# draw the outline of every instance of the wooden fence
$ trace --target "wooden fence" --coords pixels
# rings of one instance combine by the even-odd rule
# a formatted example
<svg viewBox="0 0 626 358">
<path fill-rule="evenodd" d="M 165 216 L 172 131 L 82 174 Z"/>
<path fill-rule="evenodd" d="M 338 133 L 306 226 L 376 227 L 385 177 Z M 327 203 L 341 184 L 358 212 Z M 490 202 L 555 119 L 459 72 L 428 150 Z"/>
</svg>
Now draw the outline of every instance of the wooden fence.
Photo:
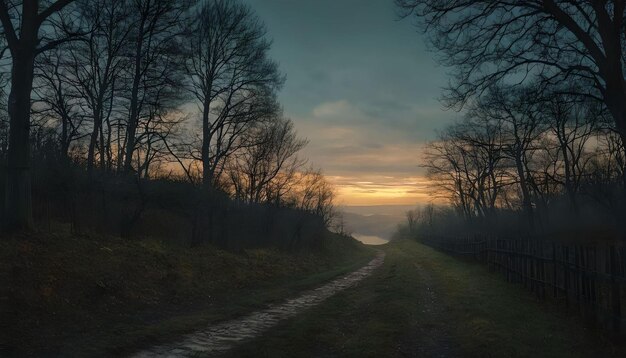
<svg viewBox="0 0 626 358">
<path fill-rule="evenodd" d="M 626 317 L 622 311 L 624 303 L 626 283 L 626 248 L 610 245 L 601 246 L 565 244 L 541 240 L 509 240 L 474 236 L 461 238 L 430 237 L 421 241 L 428 245 L 453 254 L 472 257 L 488 265 L 490 270 L 502 273 L 509 282 L 520 284 L 533 292 L 541 299 L 550 298 L 580 312 L 584 318 L 616 333 L 624 333 Z"/>
</svg>

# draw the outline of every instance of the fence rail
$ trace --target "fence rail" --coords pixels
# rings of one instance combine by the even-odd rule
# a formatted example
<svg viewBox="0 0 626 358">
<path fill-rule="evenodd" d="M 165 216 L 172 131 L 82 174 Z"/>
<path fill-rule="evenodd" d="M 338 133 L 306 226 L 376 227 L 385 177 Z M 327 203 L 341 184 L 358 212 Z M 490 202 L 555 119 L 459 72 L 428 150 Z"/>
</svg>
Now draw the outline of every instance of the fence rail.
<svg viewBox="0 0 626 358">
<path fill-rule="evenodd" d="M 421 240 L 427 245 L 457 255 L 472 257 L 488 266 L 489 270 L 503 274 L 509 282 L 520 284 L 536 294 L 539 299 L 551 298 L 569 307 L 577 310 L 587 319 L 616 333 L 623 333 L 626 326 L 626 318 L 623 312 L 626 284 L 626 248 L 613 245 L 600 246 L 565 244 L 542 240 L 524 240 L 520 239 L 510 240 L 477 236 L 459 237 L 438 237 L 432 236 Z"/>
</svg>

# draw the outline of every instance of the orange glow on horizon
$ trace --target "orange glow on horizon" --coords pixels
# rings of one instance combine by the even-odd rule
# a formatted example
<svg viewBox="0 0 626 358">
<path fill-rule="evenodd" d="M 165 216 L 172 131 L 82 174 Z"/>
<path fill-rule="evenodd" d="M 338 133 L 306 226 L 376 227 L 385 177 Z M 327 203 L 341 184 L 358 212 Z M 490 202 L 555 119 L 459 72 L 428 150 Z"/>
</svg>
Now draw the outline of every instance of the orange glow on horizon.
<svg viewBox="0 0 626 358">
<path fill-rule="evenodd" d="M 411 205 L 426 204 L 434 202 L 442 202 L 442 199 L 434 195 L 430 187 L 428 179 L 421 177 L 415 177 L 398 179 L 390 177 L 380 177 L 354 178 L 338 176 L 328 176 L 328 180 L 335 186 L 337 196 L 336 201 L 337 205 L 358 206 L 391 205 Z"/>
</svg>

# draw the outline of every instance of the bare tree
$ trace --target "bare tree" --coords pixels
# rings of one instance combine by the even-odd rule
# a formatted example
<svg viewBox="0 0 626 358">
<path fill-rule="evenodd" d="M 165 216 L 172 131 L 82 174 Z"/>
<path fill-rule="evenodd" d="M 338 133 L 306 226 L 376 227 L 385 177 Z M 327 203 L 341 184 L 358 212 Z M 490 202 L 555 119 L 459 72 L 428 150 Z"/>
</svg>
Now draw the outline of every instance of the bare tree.
<svg viewBox="0 0 626 358">
<path fill-rule="evenodd" d="M 130 35 L 130 45 L 133 49 L 128 52 L 128 70 L 130 91 L 128 95 L 128 118 L 124 140 L 119 146 L 123 149 L 118 157 L 119 168 L 126 172 L 131 172 L 134 153 L 137 149 L 137 131 L 140 126 L 141 117 L 151 110 L 145 107 L 147 97 L 153 95 L 152 91 L 163 86 L 179 87 L 177 71 L 173 71 L 173 65 L 183 61 L 177 57 L 184 54 L 180 45 L 181 37 L 187 33 L 187 15 L 194 1 L 190 0 L 131 0 L 131 6 L 128 10 L 131 14 L 132 27 Z M 180 89 L 171 93 L 180 93 Z"/>
<path fill-rule="evenodd" d="M 201 114 L 201 133 L 199 154 L 194 153 L 191 157 L 202 162 L 202 183 L 207 188 L 213 186 L 220 177 L 225 159 L 238 148 L 241 136 L 252 123 L 270 117 L 279 110 L 275 103 L 274 94 L 283 84 L 284 79 L 280 74 L 276 63 L 268 58 L 268 53 L 271 43 L 266 38 L 266 29 L 249 7 L 236 0 L 207 0 L 198 11 L 193 31 L 188 43 L 190 54 L 187 65 L 191 90 L 197 101 Z"/>
<path fill-rule="evenodd" d="M 510 177 L 506 160 L 504 137 L 502 136 L 503 124 L 501 120 L 487 116 L 479 110 L 471 110 L 467 115 L 464 121 L 448 128 L 447 132 L 448 138 L 453 138 L 460 146 L 460 155 L 463 160 L 463 171 L 467 182 L 471 183 L 471 187 L 465 190 L 469 197 L 474 203 L 474 209 L 478 215 L 485 217 L 494 216 L 495 210 L 504 188 L 511 185 Z"/>
<path fill-rule="evenodd" d="M 60 47 L 46 53 L 42 56 L 37 67 L 37 79 L 38 85 L 35 89 L 37 103 L 41 109 L 34 111 L 39 116 L 55 118 L 57 122 L 59 141 L 59 155 L 63 160 L 67 161 L 72 143 L 82 137 L 81 128 L 85 118 L 81 113 L 79 101 L 68 78 L 67 69 L 67 63 L 68 59 L 65 48 Z"/>
<path fill-rule="evenodd" d="M 444 198 L 449 199 L 456 208 L 461 212 L 463 217 L 470 219 L 473 215 L 472 205 L 468 201 L 467 191 L 465 180 L 467 176 L 464 172 L 464 163 L 463 151 L 459 150 L 459 146 L 455 142 L 444 135 L 441 135 L 438 140 L 427 144 L 424 149 L 422 162 L 421 166 L 427 170 L 427 176 L 431 182 L 434 195 Z"/>
<path fill-rule="evenodd" d="M 114 109 L 114 99 L 116 95 L 116 86 L 122 88 L 123 84 L 120 77 L 123 64 L 123 59 L 122 55 L 128 43 L 131 26 L 129 16 L 129 0 L 97 0 L 84 3 L 79 8 L 81 16 L 93 30 L 89 34 L 87 41 L 72 44 L 66 49 L 70 58 L 67 62 L 67 79 L 80 99 L 84 111 L 92 124 L 86 160 L 88 173 L 91 174 L 96 161 L 96 149 L 98 149 L 100 169 L 104 170 L 111 166 L 112 157 L 110 140 L 111 134 L 110 125 L 105 133 L 104 123 L 109 123 Z"/>
<path fill-rule="evenodd" d="M 512 184 L 503 142 L 501 122 L 492 118 L 480 115 L 476 112 L 470 112 L 464 122 L 456 123 L 446 128 L 440 135 L 438 140 L 429 144 L 426 148 L 422 165 L 427 169 L 427 174 L 440 194 L 447 198 L 451 198 L 464 217 L 470 220 L 475 217 L 490 217 L 495 215 L 495 210 L 502 196 L 504 189 Z"/>
<path fill-rule="evenodd" d="M 336 213 L 334 203 L 335 192 L 333 187 L 325 178 L 320 170 L 310 169 L 301 175 L 302 177 L 298 184 L 299 189 L 293 199 L 295 207 L 320 217 L 326 227 L 330 226 Z"/>
<path fill-rule="evenodd" d="M 536 92 L 531 88 L 518 88 L 498 86 L 489 87 L 487 94 L 478 99 L 472 109 L 472 113 L 500 122 L 502 135 L 503 152 L 512 162 L 517 182 L 521 191 L 522 205 L 531 228 L 534 224 L 533 201 L 531 196 L 532 182 L 531 169 L 529 165 L 533 153 L 537 150 L 535 143 L 543 132 L 540 119 L 538 102 L 536 98 Z"/>
<path fill-rule="evenodd" d="M 619 194 L 623 190 L 626 179 L 626 158 L 623 143 L 618 133 L 611 129 L 601 126 L 597 133 L 597 145 L 594 149 L 593 155 L 589 163 L 586 174 L 588 177 L 586 181 L 584 191 L 609 212 L 617 217 L 618 223 L 622 221 L 620 214 L 624 210 L 623 203 Z"/>
<path fill-rule="evenodd" d="M 494 84 L 504 81 L 518 83 L 529 77 L 539 80 L 543 89 L 569 81 L 591 83 L 577 88 L 575 94 L 598 99 L 606 105 L 623 142 L 626 142 L 626 83 L 624 75 L 624 50 L 626 35 L 626 2 L 621 0 L 603 1 L 534 0 L 528 1 L 494 1 L 490 0 L 472 1 L 440 0 L 396 0 L 406 17 L 413 14 L 430 34 L 434 47 L 442 52 L 441 62 L 455 68 L 453 85 L 446 94 L 447 103 L 452 106 L 464 104 L 469 98 L 481 93 Z"/>
<path fill-rule="evenodd" d="M 517 197 L 520 201 L 520 205 L 531 228 L 534 224 L 534 206 L 533 189 L 539 189 L 534 176 L 536 163 L 536 153 L 541 150 L 540 141 L 547 129 L 542 120 L 539 103 L 532 88 L 515 88 L 500 86 L 494 86 L 470 105 L 465 120 L 450 126 L 440 135 L 439 140 L 428 145 L 426 150 L 423 164 L 429 176 L 444 196 L 451 198 L 464 217 L 470 220 L 475 217 L 484 218 L 493 218 L 498 208 L 504 206 L 511 206 L 511 200 Z"/>
<path fill-rule="evenodd" d="M 177 153 L 172 153 L 170 145 L 180 133 L 180 129 L 187 117 L 180 114 L 180 111 L 175 108 L 178 103 L 177 99 L 180 99 L 180 87 L 163 85 L 158 87 L 158 90 L 151 93 L 150 100 L 146 105 L 148 111 L 140 123 L 142 128 L 137 137 L 136 165 L 135 167 L 139 176 L 148 179 L 152 173 L 151 169 L 166 164 L 171 161 L 170 155 Z"/>
<path fill-rule="evenodd" d="M 610 223 L 596 216 L 599 204 L 606 209 L 605 216 L 616 218 L 623 214 L 621 200 L 623 191 L 624 155 L 622 140 L 612 125 L 605 126 L 607 113 L 602 103 L 559 90 L 555 92 L 536 91 L 534 87 L 493 86 L 469 106 L 469 110 L 463 121 L 447 127 L 437 140 L 426 147 L 423 164 L 436 190 L 451 201 L 461 215 L 472 228 L 480 230 L 492 230 L 487 226 L 479 226 L 481 220 L 472 219 L 498 215 L 498 221 L 488 220 L 488 224 L 497 224 L 507 217 L 518 222 L 518 215 L 509 215 L 516 212 L 521 212 L 533 231 L 550 230 L 567 220 L 587 219 L 595 225 Z M 562 204 L 569 204 L 571 211 L 563 210 Z M 528 229 L 528 224 L 517 227 L 519 231 Z"/>
<path fill-rule="evenodd" d="M 545 173 L 550 179 L 556 182 L 564 188 L 574 212 L 578 212 L 577 198 L 587 171 L 587 165 L 592 157 L 588 151 L 589 143 L 597 129 L 601 110 L 597 104 L 585 99 L 556 93 L 550 96 L 543 104 L 544 117 L 548 127 L 548 137 L 544 145 L 544 150 L 550 151 L 550 147 L 554 145 L 553 166 L 557 169 L 551 174 Z"/>
<path fill-rule="evenodd" d="M 296 182 L 297 173 L 306 162 L 297 156 L 298 152 L 307 144 L 306 140 L 298 138 L 292 122 L 287 119 L 279 118 L 256 129 L 249 140 L 253 143 L 239 150 L 229 168 L 229 176 L 235 190 L 235 196 L 250 203 L 272 202 L 279 206 L 283 197 Z"/>
<path fill-rule="evenodd" d="M 8 104 L 9 108 L 10 126 L 5 203 L 5 226 L 10 229 L 29 228 L 33 225 L 31 192 L 29 135 L 30 127 L 31 95 L 34 77 L 35 61 L 38 55 L 80 34 L 70 25 L 71 21 L 63 11 L 74 0 L 38 1 L 34 0 L 12 1 L 2 0 L 0 4 L 0 20 L 7 45 L 11 55 L 11 87 Z"/>
</svg>

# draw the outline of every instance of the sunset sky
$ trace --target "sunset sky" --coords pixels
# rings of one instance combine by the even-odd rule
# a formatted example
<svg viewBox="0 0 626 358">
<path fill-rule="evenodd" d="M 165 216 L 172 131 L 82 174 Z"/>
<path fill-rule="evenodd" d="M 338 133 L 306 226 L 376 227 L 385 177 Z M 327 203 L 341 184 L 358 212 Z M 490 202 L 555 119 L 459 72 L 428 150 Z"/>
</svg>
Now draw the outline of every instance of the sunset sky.
<svg viewBox="0 0 626 358">
<path fill-rule="evenodd" d="M 337 187 L 340 205 L 410 205 L 429 201 L 429 195 L 422 170 L 418 167 L 421 146 L 435 135 L 436 131 L 458 115 L 454 112 L 444 111 L 437 99 L 443 86 L 447 84 L 446 69 L 436 65 L 433 53 L 427 51 L 423 38 L 407 19 L 399 22 L 393 0 L 246 0 L 265 23 L 274 42 L 272 55 L 287 76 L 287 82 L 279 97 L 287 116 L 293 119 L 300 134 L 309 139 L 310 143 L 304 153 L 316 167 L 320 167 Z"/>
</svg>

